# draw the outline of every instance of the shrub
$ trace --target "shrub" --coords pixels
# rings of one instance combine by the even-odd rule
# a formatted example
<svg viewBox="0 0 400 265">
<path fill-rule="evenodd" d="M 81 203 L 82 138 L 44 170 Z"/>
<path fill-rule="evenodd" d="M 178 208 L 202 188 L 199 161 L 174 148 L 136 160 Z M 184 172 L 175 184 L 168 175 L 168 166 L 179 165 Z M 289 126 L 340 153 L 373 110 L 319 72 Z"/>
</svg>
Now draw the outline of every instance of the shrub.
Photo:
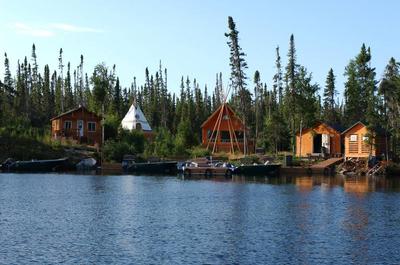
<svg viewBox="0 0 400 265">
<path fill-rule="evenodd" d="M 116 139 L 118 136 L 120 124 L 120 121 L 117 115 L 110 114 L 110 115 L 105 116 L 104 123 L 104 130 L 105 140 L 112 139 Z"/>
<path fill-rule="evenodd" d="M 255 155 L 248 155 L 250 156 L 246 156 L 240 159 L 240 163 L 244 164 L 248 164 L 259 163 L 260 161 L 259 162 L 259 157 Z"/>
<path fill-rule="evenodd" d="M 137 155 L 143 153 L 145 144 L 145 139 L 143 133 L 139 131 L 132 131 L 124 130 L 120 128 L 117 138 L 115 140 L 111 139 L 106 141 L 103 147 L 104 159 L 111 161 L 121 162 L 124 155 L 128 154 L 132 154 Z"/>
<path fill-rule="evenodd" d="M 195 146 L 197 147 L 193 147 L 190 151 L 190 156 L 193 158 L 209 156 L 212 153 L 209 150 L 200 146 Z"/>
<path fill-rule="evenodd" d="M 133 148 L 128 143 L 124 142 L 120 142 L 113 140 L 107 140 L 104 145 L 103 147 L 103 151 L 104 157 L 107 161 L 110 161 L 121 162 L 125 154 L 133 154 L 134 152 Z"/>
<path fill-rule="evenodd" d="M 152 147 L 154 148 L 151 153 L 156 156 L 163 157 L 167 157 L 172 155 L 173 153 L 174 147 L 174 143 L 173 138 L 171 134 L 168 130 L 164 128 L 160 128 L 157 132 L 156 130 L 154 141 Z"/>
</svg>

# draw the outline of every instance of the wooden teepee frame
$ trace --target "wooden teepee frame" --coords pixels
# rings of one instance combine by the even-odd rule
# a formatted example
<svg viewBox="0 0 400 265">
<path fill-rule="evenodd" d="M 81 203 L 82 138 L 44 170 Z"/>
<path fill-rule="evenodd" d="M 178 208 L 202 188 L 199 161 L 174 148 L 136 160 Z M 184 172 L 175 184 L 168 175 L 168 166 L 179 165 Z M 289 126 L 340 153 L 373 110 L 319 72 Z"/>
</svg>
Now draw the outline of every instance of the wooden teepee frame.
<svg viewBox="0 0 400 265">
<path fill-rule="evenodd" d="M 207 141 L 207 149 L 209 149 L 211 142 L 215 139 L 213 145 L 212 152 L 213 153 L 217 152 L 216 147 L 216 146 L 218 138 L 220 131 L 221 123 L 224 116 L 226 110 L 227 114 L 228 119 L 227 119 L 231 145 L 230 148 L 230 152 L 233 153 L 235 152 L 235 145 L 237 148 L 237 150 L 241 151 L 240 147 L 232 122 L 230 112 L 234 112 L 228 108 L 226 101 L 227 100 L 227 96 L 226 94 L 223 98 L 223 102 L 220 108 L 218 115 L 217 120 L 213 128 L 213 130 L 210 136 Z M 245 141 L 243 144 L 246 145 Z M 229 93 L 229 89 L 228 91 L 227 95 Z M 246 128 L 243 129 L 246 130 Z M 245 145 L 244 148 L 245 150 Z M 215 138 L 214 137 L 215 134 Z"/>
</svg>

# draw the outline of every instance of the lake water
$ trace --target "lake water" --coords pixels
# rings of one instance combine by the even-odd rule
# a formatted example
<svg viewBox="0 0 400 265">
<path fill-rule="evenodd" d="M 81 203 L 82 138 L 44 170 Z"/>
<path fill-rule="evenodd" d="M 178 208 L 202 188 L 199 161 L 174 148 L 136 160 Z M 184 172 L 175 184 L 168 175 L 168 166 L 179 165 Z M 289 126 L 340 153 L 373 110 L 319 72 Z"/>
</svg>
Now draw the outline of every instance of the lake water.
<svg viewBox="0 0 400 265">
<path fill-rule="evenodd" d="M 357 178 L 345 180 L 341 177 L 330 178 L 326 177 L 235 178 L 231 180 L 184 180 L 176 177 L 60 175 L 54 174 L 0 174 L 0 264 L 54 264 L 58 263 L 71 264 L 400 264 L 400 184 L 398 180 Z"/>
</svg>

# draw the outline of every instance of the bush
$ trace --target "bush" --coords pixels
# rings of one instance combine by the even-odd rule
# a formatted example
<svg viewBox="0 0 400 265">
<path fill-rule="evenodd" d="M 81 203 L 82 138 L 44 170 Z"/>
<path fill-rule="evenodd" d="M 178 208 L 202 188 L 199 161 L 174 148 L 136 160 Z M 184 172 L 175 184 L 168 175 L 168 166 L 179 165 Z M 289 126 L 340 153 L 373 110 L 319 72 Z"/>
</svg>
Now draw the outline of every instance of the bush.
<svg viewBox="0 0 400 265">
<path fill-rule="evenodd" d="M 246 156 L 240 159 L 240 163 L 243 164 L 248 164 L 259 163 L 260 161 L 258 156 L 254 155 L 248 155 L 250 156 Z"/>
<path fill-rule="evenodd" d="M 110 161 L 121 162 L 125 154 L 133 154 L 134 152 L 133 148 L 128 143 L 124 142 L 120 142 L 113 140 L 107 140 L 104 145 L 103 147 L 103 151 L 104 157 L 107 161 Z"/>
<path fill-rule="evenodd" d="M 146 146 L 145 155 L 148 156 L 157 156 L 162 158 L 171 156 L 173 154 L 174 148 L 174 142 L 171 134 L 167 129 L 163 128 L 159 128 L 158 130 L 154 132 L 154 139 L 151 143 L 147 143 Z"/>
<path fill-rule="evenodd" d="M 104 132 L 105 140 L 112 139 L 116 139 L 118 136 L 120 126 L 120 122 L 119 118 L 115 115 L 112 114 L 110 115 L 105 116 L 104 123 Z"/>
<path fill-rule="evenodd" d="M 132 154 L 137 155 L 143 153 L 145 144 L 145 139 L 143 133 L 139 131 L 131 131 L 120 129 L 117 137 L 115 140 L 111 139 L 106 141 L 103 147 L 104 158 L 109 161 L 113 161 L 120 162 L 122 161 L 124 155 L 128 154 Z"/>
<path fill-rule="evenodd" d="M 131 131 L 125 130 L 121 128 L 120 128 L 117 139 L 128 144 L 132 146 L 135 151 L 135 153 L 143 153 L 144 151 L 145 144 L 146 140 L 144 136 L 143 132 L 135 130 Z"/>
<path fill-rule="evenodd" d="M 209 150 L 200 146 L 195 146 L 197 147 L 193 147 L 190 151 L 190 156 L 193 158 L 209 156 L 212 153 Z"/>
<path fill-rule="evenodd" d="M 48 159 L 59 158 L 67 155 L 66 154 L 60 145 L 47 144 L 44 139 L 45 139 L 42 132 L 40 132 L 44 129 L 32 128 L 24 128 L 20 126 L 12 126 L 8 127 L 4 127 L 0 128 L 0 162 L 4 161 L 6 158 L 10 157 L 19 160 L 44 159 Z"/>
</svg>

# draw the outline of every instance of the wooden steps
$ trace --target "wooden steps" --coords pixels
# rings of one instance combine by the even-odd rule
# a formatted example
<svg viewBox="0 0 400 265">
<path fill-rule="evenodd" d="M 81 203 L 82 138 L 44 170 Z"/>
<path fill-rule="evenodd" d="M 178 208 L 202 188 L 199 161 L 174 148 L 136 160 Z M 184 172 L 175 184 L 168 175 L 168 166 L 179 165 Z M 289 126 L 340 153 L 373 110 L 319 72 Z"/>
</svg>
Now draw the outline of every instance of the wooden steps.
<svg viewBox="0 0 400 265">
<path fill-rule="evenodd" d="M 316 164 L 310 166 L 310 168 L 315 169 L 323 169 L 331 167 L 343 161 L 343 157 L 339 157 L 341 158 L 330 158 L 326 160 L 320 162 Z"/>
</svg>

